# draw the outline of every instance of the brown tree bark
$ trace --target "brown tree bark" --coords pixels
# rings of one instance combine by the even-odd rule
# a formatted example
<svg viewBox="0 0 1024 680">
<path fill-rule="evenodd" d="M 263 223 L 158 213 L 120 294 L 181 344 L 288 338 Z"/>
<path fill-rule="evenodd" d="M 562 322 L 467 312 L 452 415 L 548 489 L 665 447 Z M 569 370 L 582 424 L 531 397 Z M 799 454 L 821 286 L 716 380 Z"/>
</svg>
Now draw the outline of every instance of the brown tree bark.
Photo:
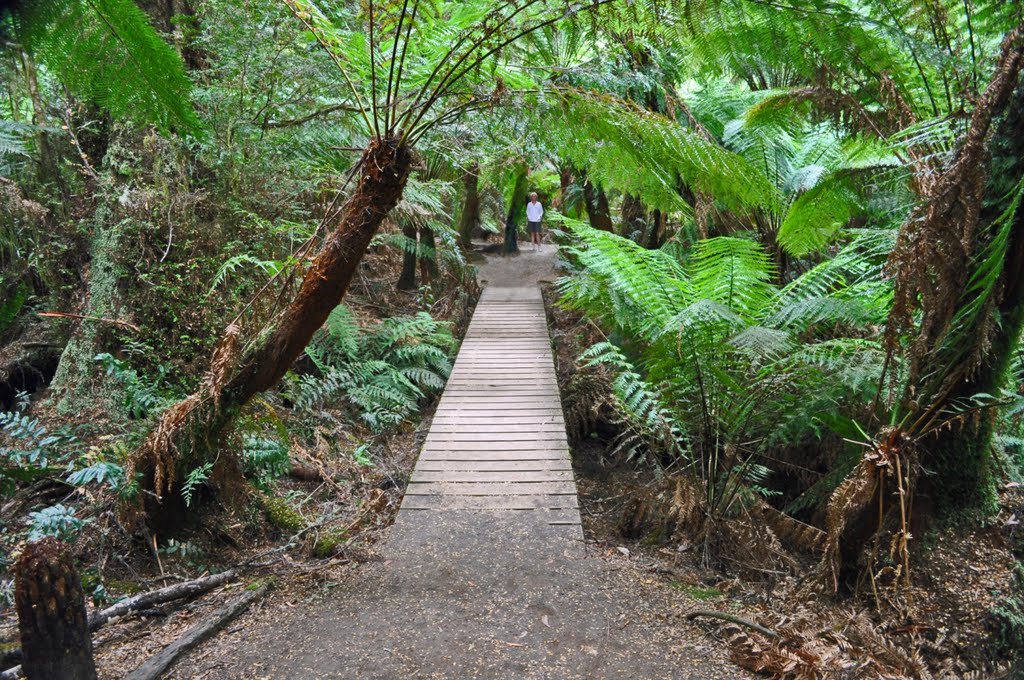
<svg viewBox="0 0 1024 680">
<path fill-rule="evenodd" d="M 15 595 L 23 653 L 22 668 L 29 680 L 94 680 L 97 676 L 92 654 L 91 640 L 80 578 L 68 552 L 59 540 L 51 537 L 27 545 L 16 565 L 16 586 Z"/>
<path fill-rule="evenodd" d="M 417 243 L 417 232 L 415 226 L 411 224 L 406 224 L 402 226 L 402 233 L 407 241 L 403 248 L 403 260 L 402 269 L 398 280 L 395 287 L 400 290 L 413 290 L 416 286 L 416 251 L 412 246 Z"/>
<path fill-rule="evenodd" d="M 373 236 L 383 220 L 401 198 L 412 164 L 412 150 L 394 139 L 374 139 L 363 154 L 357 188 L 342 208 L 336 228 L 328 236 L 306 273 L 295 297 L 253 347 L 239 357 L 237 328 L 230 327 L 212 359 L 210 368 L 197 392 L 171 407 L 160 419 L 152 433 L 131 458 L 129 474 L 142 473 L 142 487 L 155 495 L 142 494 L 150 518 L 160 508 L 153 500 L 174 489 L 179 480 L 180 459 L 197 465 L 210 458 L 209 453 L 239 410 L 254 395 L 272 387 L 282 377 L 341 300 Z"/>
<path fill-rule="evenodd" d="M 471 247 L 471 240 L 473 232 L 480 224 L 479 177 L 479 164 L 474 161 L 466 171 L 463 177 L 464 191 L 464 200 L 457 230 L 459 234 L 462 247 L 468 251 Z"/>
<path fill-rule="evenodd" d="M 584 201 L 589 223 L 592 228 L 610 232 L 614 232 L 614 227 L 610 212 L 607 196 L 602 188 L 593 184 L 587 176 L 583 183 L 583 191 Z"/>
<path fill-rule="evenodd" d="M 433 230 L 424 226 L 419 231 L 419 237 L 420 251 L 419 258 L 421 281 L 424 285 L 429 285 L 437 278 L 439 271 L 436 256 L 436 238 Z M 424 256 L 424 250 L 430 250 L 431 256 Z"/>
</svg>

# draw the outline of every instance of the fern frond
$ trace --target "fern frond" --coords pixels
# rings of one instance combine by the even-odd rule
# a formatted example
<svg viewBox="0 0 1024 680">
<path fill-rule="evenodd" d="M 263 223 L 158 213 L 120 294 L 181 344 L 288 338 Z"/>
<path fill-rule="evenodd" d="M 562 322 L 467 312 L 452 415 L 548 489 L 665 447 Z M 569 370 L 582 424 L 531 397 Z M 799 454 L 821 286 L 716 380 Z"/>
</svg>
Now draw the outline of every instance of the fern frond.
<svg viewBox="0 0 1024 680">
<path fill-rule="evenodd" d="M 116 118 L 131 120 L 138 123 L 153 123 L 165 130 L 174 129 L 198 134 L 200 126 L 192 108 L 190 96 L 191 86 L 178 53 L 163 41 L 150 25 L 146 16 L 132 0 L 40 0 L 24 15 L 22 35 L 26 45 L 75 94 L 85 100 L 94 102 L 106 109 Z"/>
</svg>

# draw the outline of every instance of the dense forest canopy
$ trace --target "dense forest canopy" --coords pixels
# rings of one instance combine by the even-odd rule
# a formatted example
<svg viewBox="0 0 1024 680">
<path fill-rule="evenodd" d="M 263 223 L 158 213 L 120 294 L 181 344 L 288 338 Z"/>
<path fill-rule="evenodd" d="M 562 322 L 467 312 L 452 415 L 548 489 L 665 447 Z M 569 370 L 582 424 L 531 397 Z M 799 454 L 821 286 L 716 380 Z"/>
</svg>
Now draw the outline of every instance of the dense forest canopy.
<svg viewBox="0 0 1024 680">
<path fill-rule="evenodd" d="M 478 289 L 473 266 L 481 246 L 514 258 L 530 191 L 539 193 L 561 272 L 548 294 L 574 341 L 573 374 L 562 393 L 573 441 L 602 440 L 604 462 L 642 472 L 668 491 L 640 512 L 634 538 L 694 547 L 701 569 L 778 583 L 786 573 L 790 597 L 869 606 L 875 624 L 922 621 L 931 582 L 914 578 L 937 544 L 996 541 L 1007 566 L 979 620 L 981 647 L 951 666 L 956 650 L 922 660 L 923 638 L 911 636 L 872 669 L 897 674 L 989 672 L 1015 664 L 1024 646 L 1024 594 L 1013 570 L 1024 547 L 1014 532 L 1024 465 L 1024 360 L 1019 343 L 1024 314 L 1024 6 L 1017 0 L 689 0 L 513 0 L 506 2 L 423 0 L 38 0 L 0 11 L 0 460 L 2 597 L 12 599 L 13 562 L 29 542 L 57 535 L 80 561 L 100 564 L 86 589 L 105 598 L 110 545 L 199 567 L 189 536 L 203 522 L 246 506 L 265 518 L 260 540 L 316 523 L 322 535 L 306 552 L 331 555 L 345 513 L 374 499 L 362 469 L 419 418 L 443 387 Z M 326 482 L 300 504 L 302 475 Z"/>
</svg>

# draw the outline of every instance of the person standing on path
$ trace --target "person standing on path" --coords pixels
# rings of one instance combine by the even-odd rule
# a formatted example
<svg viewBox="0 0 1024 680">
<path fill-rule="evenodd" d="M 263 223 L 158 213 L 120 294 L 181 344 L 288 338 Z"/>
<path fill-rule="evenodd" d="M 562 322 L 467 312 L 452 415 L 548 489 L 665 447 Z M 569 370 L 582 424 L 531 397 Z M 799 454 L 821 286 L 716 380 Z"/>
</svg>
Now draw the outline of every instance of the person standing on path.
<svg viewBox="0 0 1024 680">
<path fill-rule="evenodd" d="M 527 206 L 526 212 L 528 227 L 528 231 L 535 251 L 540 249 L 541 222 L 543 215 L 543 208 L 538 199 L 538 194 L 534 192 L 530 194 L 530 201 Z"/>
</svg>

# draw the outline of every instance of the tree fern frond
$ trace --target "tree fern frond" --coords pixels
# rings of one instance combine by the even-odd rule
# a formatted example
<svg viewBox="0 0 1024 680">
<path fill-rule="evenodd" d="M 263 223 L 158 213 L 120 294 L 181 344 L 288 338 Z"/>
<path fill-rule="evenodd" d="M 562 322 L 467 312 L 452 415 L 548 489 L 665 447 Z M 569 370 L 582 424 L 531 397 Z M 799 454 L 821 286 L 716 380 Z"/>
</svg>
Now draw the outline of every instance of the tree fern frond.
<svg viewBox="0 0 1024 680">
<path fill-rule="evenodd" d="M 199 133 L 200 126 L 190 103 L 191 86 L 178 53 L 163 41 L 150 25 L 146 16 L 132 0 L 42 0 L 34 3 L 23 19 L 23 36 L 27 47 L 56 74 L 72 92 L 107 109 L 116 117 L 142 123 L 153 123 L 166 130 L 173 128 L 184 132 Z"/>
</svg>

